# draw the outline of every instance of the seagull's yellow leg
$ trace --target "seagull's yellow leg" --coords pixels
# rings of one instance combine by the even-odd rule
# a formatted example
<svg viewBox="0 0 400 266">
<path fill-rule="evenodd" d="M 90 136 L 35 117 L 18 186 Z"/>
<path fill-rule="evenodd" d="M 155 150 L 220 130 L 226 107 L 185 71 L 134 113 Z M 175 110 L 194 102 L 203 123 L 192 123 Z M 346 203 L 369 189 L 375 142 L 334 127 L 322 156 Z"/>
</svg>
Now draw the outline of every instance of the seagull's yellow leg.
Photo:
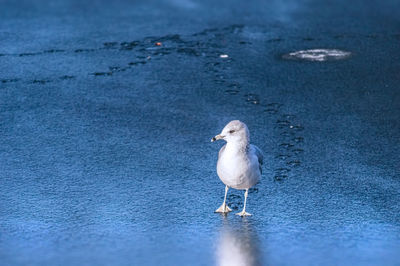
<svg viewBox="0 0 400 266">
<path fill-rule="evenodd" d="M 238 213 L 235 214 L 243 217 L 244 216 L 251 216 L 251 214 L 246 212 L 245 210 L 246 208 L 246 204 L 248 193 L 248 189 L 246 189 L 245 194 L 244 206 L 242 211 Z"/>
<path fill-rule="evenodd" d="M 226 199 L 229 188 L 227 185 L 225 188 L 225 195 L 223 203 L 215 212 L 218 213 L 227 213 L 231 211 L 232 211 L 226 204 Z"/>
</svg>

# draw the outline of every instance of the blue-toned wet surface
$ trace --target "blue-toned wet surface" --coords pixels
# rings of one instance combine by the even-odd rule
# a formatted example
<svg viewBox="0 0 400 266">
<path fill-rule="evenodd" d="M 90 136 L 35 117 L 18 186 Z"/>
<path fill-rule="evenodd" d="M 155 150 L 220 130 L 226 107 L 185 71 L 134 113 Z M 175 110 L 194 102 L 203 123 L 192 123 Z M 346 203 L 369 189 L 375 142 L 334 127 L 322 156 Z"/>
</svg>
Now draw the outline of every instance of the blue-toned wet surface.
<svg viewBox="0 0 400 266">
<path fill-rule="evenodd" d="M 3 1 L 0 5 L 0 246 L 0 265 L 361 265 L 400 265 L 400 183 L 399 178 L 400 126 L 400 49 L 400 7 L 396 0 L 366 5 L 363 1 L 347 2 L 290 1 L 283 4 L 278 1 L 195 1 L 172 0 L 155 2 L 143 1 L 99 1 L 95 3 L 78 1 Z M 226 217 L 213 213 L 223 200 L 224 186 L 218 179 L 215 168 L 218 151 L 223 143 L 210 143 L 210 138 L 219 133 L 225 124 L 233 119 L 240 119 L 249 126 L 252 142 L 264 150 L 265 156 L 263 179 L 249 194 L 247 210 L 254 216 L 241 218 L 231 213 Z M 286 60 L 284 55 L 308 49 L 336 49 L 352 53 L 349 57 L 325 62 Z M 227 203 L 237 213 L 243 206 L 243 191 L 230 190 Z"/>
</svg>

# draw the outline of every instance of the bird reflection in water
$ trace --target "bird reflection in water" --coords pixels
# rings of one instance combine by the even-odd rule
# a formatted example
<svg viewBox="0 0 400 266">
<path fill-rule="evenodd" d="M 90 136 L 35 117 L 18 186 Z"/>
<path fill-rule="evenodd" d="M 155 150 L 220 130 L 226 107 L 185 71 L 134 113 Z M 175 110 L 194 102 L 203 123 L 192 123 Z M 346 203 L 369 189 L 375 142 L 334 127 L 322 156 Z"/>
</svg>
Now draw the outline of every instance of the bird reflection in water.
<svg viewBox="0 0 400 266">
<path fill-rule="evenodd" d="M 222 215 L 222 222 L 219 239 L 218 238 L 216 253 L 216 261 L 218 266 L 256 266 L 261 265 L 261 261 L 259 247 L 259 239 L 256 232 L 253 227 L 250 220 L 245 217 L 241 219 L 230 219 L 224 215 Z"/>
</svg>

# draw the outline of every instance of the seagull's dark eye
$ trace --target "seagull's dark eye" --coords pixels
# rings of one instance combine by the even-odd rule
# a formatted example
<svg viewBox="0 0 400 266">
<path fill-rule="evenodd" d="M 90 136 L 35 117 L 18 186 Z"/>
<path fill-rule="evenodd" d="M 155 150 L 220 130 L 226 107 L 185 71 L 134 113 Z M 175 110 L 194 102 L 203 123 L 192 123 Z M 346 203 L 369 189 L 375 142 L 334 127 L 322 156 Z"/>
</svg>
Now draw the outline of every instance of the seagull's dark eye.
<svg viewBox="0 0 400 266">
<path fill-rule="evenodd" d="M 229 133 L 231 134 L 235 132 L 235 130 L 230 130 Z"/>
</svg>

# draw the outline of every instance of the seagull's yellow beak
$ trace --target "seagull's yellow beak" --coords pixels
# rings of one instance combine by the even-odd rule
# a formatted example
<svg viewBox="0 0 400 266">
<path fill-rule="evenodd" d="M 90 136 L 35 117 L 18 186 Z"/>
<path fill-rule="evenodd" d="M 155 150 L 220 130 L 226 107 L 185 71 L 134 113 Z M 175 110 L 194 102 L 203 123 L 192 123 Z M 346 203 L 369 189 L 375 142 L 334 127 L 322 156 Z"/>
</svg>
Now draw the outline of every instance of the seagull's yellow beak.
<svg viewBox="0 0 400 266">
<path fill-rule="evenodd" d="M 217 140 L 223 139 L 225 137 L 221 135 L 217 135 L 211 139 L 211 142 L 213 142 Z"/>
</svg>

